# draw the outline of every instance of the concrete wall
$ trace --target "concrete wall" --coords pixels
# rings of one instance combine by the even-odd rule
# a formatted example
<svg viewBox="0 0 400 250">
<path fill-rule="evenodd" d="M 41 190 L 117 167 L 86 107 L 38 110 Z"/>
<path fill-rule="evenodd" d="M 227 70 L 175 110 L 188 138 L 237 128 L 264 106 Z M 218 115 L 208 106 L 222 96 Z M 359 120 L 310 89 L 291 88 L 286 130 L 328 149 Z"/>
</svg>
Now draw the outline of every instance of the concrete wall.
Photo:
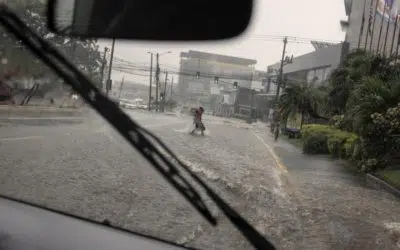
<svg viewBox="0 0 400 250">
<path fill-rule="evenodd" d="M 215 87 L 222 88 L 225 90 L 233 90 L 233 82 L 237 81 L 240 87 L 251 87 L 251 83 L 255 73 L 254 65 L 257 61 L 248 59 L 227 56 L 195 51 L 190 51 L 181 53 L 180 72 L 176 96 L 181 103 L 195 105 L 201 104 L 207 109 L 212 109 L 211 92 L 211 88 Z M 219 77 L 218 85 L 215 82 L 215 76 Z M 200 71 L 200 77 L 196 79 L 196 73 Z"/>
</svg>

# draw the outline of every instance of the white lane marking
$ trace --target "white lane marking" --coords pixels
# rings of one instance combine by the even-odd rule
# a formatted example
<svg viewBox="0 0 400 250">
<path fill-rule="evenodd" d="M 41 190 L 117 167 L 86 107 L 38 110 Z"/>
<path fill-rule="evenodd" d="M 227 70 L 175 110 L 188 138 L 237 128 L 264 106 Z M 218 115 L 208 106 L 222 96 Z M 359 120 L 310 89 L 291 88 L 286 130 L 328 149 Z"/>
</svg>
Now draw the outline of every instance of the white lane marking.
<svg viewBox="0 0 400 250">
<path fill-rule="evenodd" d="M 44 138 L 44 136 L 27 136 L 23 137 L 12 137 L 4 138 L 0 138 L 0 141 L 14 141 L 23 140 L 38 139 Z"/>
<path fill-rule="evenodd" d="M 272 148 L 272 147 L 265 142 L 263 138 L 262 138 L 253 131 L 252 132 L 252 133 L 267 149 L 270 154 L 271 154 L 279 168 L 285 172 L 288 172 L 287 168 L 283 165 L 279 157 Z"/>
<path fill-rule="evenodd" d="M 108 134 L 108 129 L 107 127 L 103 127 L 96 130 L 92 131 L 87 128 L 70 128 L 70 131 L 62 133 L 65 135 L 73 135 L 77 132 L 94 133 L 104 133 Z M 14 137 L 10 137 L 0 138 L 0 142 L 13 141 L 28 140 L 45 138 L 45 136 L 41 135 L 37 135 L 39 136 L 34 136 Z M 158 127 L 171 125 L 185 123 L 181 121 L 179 122 L 163 123 L 150 125 L 142 126 L 145 128 L 154 128 Z"/>
</svg>

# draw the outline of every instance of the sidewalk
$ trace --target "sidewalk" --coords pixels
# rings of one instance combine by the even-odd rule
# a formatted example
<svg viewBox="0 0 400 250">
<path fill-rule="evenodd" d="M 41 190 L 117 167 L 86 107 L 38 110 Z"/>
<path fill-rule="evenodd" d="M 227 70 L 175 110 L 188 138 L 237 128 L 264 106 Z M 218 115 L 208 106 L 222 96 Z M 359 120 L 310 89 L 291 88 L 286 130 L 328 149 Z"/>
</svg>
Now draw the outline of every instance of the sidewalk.
<svg viewBox="0 0 400 250">
<path fill-rule="evenodd" d="M 0 105 L 0 117 L 21 116 L 46 116 L 50 115 L 65 116 L 72 116 L 81 115 L 88 112 L 88 108 L 64 108 L 45 106 L 18 106 Z"/>
<path fill-rule="evenodd" d="M 356 173 L 346 166 L 345 162 L 332 160 L 328 157 L 304 155 L 300 150 L 282 138 L 275 142 L 268 129 L 254 128 L 254 132 L 273 148 L 288 171 L 289 191 L 294 203 L 297 204 L 298 214 L 303 225 L 304 244 L 310 249 L 394 249 L 400 246 L 400 227 L 393 227 L 393 225 L 400 225 L 400 201 L 394 196 L 382 190 L 376 190 L 366 187 L 363 175 Z"/>
</svg>

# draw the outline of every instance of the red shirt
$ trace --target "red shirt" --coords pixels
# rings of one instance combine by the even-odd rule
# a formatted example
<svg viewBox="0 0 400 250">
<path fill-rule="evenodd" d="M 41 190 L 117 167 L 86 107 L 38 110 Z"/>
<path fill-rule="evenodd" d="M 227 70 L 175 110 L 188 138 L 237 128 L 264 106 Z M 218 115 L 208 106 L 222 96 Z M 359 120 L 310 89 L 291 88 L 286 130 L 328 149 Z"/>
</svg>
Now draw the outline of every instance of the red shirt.
<svg viewBox="0 0 400 250">
<path fill-rule="evenodd" d="M 202 117 L 202 112 L 200 110 L 196 110 L 195 113 L 195 120 L 200 121 L 201 121 Z"/>
</svg>

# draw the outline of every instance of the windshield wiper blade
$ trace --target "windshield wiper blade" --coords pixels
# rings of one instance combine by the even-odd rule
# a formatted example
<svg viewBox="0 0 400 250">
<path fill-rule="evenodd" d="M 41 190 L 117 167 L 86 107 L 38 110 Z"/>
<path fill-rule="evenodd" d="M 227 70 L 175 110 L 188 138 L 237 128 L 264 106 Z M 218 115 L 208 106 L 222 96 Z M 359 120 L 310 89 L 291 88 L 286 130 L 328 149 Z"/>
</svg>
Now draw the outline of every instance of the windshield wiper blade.
<svg viewBox="0 0 400 250">
<path fill-rule="evenodd" d="M 241 216 L 232 208 L 203 181 L 184 164 L 160 139 L 128 117 L 114 102 L 109 99 L 94 86 L 89 79 L 78 70 L 52 45 L 40 37 L 33 31 L 10 10 L 4 4 L 0 4 L 0 22 L 12 33 L 28 47 L 42 60 L 60 76 L 78 93 L 126 139 L 144 156 L 169 183 L 173 185 L 178 192 L 182 194 L 191 205 L 208 221 L 213 225 L 217 224 L 216 218 L 212 214 L 205 204 L 201 196 L 191 184 L 183 177 L 179 171 L 178 166 L 182 168 L 206 191 L 208 195 L 236 227 L 249 241 L 256 249 L 275 249 L 273 245 L 258 232 Z M 158 145 L 158 147 L 147 138 L 152 138 Z"/>
</svg>

